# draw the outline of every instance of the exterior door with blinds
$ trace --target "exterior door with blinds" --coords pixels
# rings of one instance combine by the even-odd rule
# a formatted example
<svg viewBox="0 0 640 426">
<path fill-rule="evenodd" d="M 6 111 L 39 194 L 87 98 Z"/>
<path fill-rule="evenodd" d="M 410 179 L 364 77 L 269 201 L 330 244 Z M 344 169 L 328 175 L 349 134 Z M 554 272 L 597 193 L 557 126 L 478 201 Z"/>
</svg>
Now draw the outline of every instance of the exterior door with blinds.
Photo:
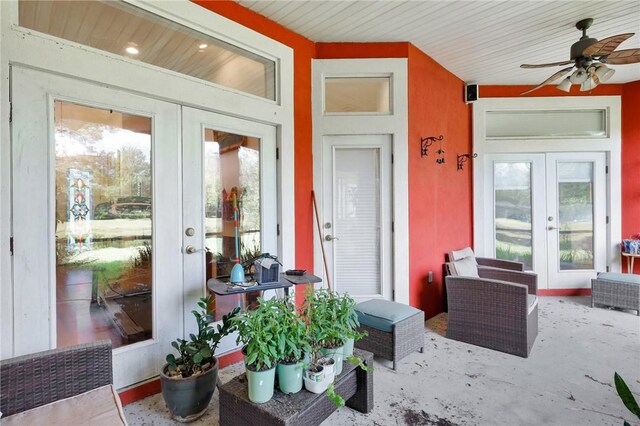
<svg viewBox="0 0 640 426">
<path fill-rule="evenodd" d="M 392 300 L 392 249 L 391 166 L 391 135 L 350 135 L 346 136 L 325 136 L 323 146 L 323 201 L 323 215 L 322 231 L 324 248 L 327 255 L 329 278 L 334 289 L 342 293 L 348 293 L 357 300 L 380 298 Z"/>
</svg>

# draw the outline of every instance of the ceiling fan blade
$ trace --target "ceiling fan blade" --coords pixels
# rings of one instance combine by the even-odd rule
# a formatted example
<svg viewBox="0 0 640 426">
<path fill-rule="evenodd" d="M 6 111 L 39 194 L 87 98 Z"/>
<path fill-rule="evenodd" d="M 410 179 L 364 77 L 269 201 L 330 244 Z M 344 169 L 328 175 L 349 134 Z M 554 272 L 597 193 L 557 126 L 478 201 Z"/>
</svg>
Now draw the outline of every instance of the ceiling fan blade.
<svg viewBox="0 0 640 426">
<path fill-rule="evenodd" d="M 521 93 L 521 95 L 527 94 L 536 90 L 554 81 L 563 76 L 573 69 L 573 66 L 561 70 L 555 73 L 538 85 L 526 91 Z"/>
<path fill-rule="evenodd" d="M 595 43 L 586 48 L 582 53 L 583 56 L 602 56 L 607 55 L 611 53 L 623 42 L 634 35 L 636 33 L 625 33 L 606 38 Z"/>
<path fill-rule="evenodd" d="M 541 68 L 546 67 L 559 66 L 572 64 L 574 63 L 573 59 L 568 61 L 564 61 L 551 63 L 543 64 L 523 64 L 519 66 L 522 68 Z"/>
<path fill-rule="evenodd" d="M 640 49 L 627 49 L 625 50 L 616 51 L 608 55 L 606 59 L 606 63 L 615 65 L 620 64 L 629 64 L 636 63 L 640 62 Z"/>
</svg>

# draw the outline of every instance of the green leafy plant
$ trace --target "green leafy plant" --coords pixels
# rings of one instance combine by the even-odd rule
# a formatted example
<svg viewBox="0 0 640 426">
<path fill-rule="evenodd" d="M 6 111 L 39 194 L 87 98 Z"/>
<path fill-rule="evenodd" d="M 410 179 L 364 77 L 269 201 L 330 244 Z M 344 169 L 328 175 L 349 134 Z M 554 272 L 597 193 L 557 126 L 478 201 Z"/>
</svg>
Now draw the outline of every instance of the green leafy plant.
<svg viewBox="0 0 640 426">
<path fill-rule="evenodd" d="M 308 285 L 305 295 L 305 300 L 302 306 L 301 314 L 307 326 L 307 337 L 310 349 L 310 368 L 315 372 L 321 348 L 342 346 L 349 337 L 358 340 L 367 334 L 356 331 L 360 324 L 355 309 L 355 302 L 349 295 L 340 295 L 328 289 L 314 290 L 312 285 Z M 367 367 L 359 357 L 353 355 L 346 358 L 366 371 L 371 371 L 372 367 Z"/>
<path fill-rule="evenodd" d="M 255 310 L 248 311 L 241 315 L 233 318 L 233 322 L 239 333 L 237 342 L 246 345 L 246 367 L 255 371 L 263 371 L 272 368 L 280 358 L 279 347 L 279 330 L 281 318 L 280 317 L 279 301 L 274 299 L 266 300 L 259 298 L 257 306 Z"/>
<path fill-rule="evenodd" d="M 198 326 L 198 334 L 190 334 L 190 340 L 178 339 L 170 343 L 179 353 L 178 357 L 171 353 L 166 356 L 167 366 L 167 375 L 174 377 L 179 376 L 188 377 L 204 373 L 214 364 L 215 351 L 222 338 L 234 331 L 235 326 L 232 320 L 239 313 L 239 307 L 222 317 L 222 325 L 213 326 L 213 312 L 210 308 L 214 303 L 213 297 L 209 295 L 199 300 L 197 304 L 201 311 L 192 310 Z"/>
<path fill-rule="evenodd" d="M 335 392 L 335 390 L 334 383 L 331 383 L 327 388 L 326 393 L 327 397 L 337 406 L 335 407 L 341 407 L 345 406 L 345 401 L 343 397 Z"/>
<path fill-rule="evenodd" d="M 626 408 L 630 411 L 640 419 L 640 407 L 638 404 L 629 388 L 619 374 L 615 371 L 614 377 L 614 381 L 617 392 Z M 625 426 L 631 426 L 627 421 L 623 421 Z"/>
<path fill-rule="evenodd" d="M 303 319 L 307 326 L 307 340 L 310 347 L 310 360 L 311 368 L 315 369 L 319 355 L 321 349 L 331 342 L 343 339 L 332 317 L 331 306 L 333 302 L 331 299 L 331 291 L 323 289 L 319 290 L 314 290 L 312 285 L 308 285 L 301 311 Z"/>
<path fill-rule="evenodd" d="M 280 361 L 287 364 L 291 364 L 301 361 L 306 353 L 310 353 L 311 349 L 307 336 L 307 328 L 305 323 L 301 317 L 296 313 L 295 299 L 292 297 L 279 299 L 276 303 L 280 319 L 278 323 L 277 332 L 278 352 L 280 355 Z"/>
</svg>

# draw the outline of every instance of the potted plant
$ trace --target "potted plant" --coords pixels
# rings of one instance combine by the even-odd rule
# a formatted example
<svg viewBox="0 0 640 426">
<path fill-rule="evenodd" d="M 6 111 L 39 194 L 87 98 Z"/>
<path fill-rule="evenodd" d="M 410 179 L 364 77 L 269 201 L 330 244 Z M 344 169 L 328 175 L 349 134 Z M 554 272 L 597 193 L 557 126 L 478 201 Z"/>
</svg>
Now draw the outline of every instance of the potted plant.
<svg viewBox="0 0 640 426">
<path fill-rule="evenodd" d="M 311 349 L 307 337 L 307 332 L 306 325 L 300 316 L 297 315 L 295 304 L 295 300 L 291 298 L 280 299 L 277 304 L 279 312 L 279 319 L 277 331 L 278 352 L 280 353 L 280 358 L 276 369 L 280 390 L 285 393 L 297 393 L 302 389 L 303 379 L 303 360 L 306 353 L 310 353 Z"/>
<path fill-rule="evenodd" d="M 269 401 L 273 395 L 274 389 L 276 361 L 280 358 L 278 351 L 279 347 L 278 340 L 279 316 L 278 301 L 273 299 L 267 301 L 259 297 L 257 306 L 255 310 L 248 311 L 243 314 L 232 319 L 239 332 L 237 342 L 245 344 L 245 364 L 248 383 L 248 394 L 249 400 L 255 403 L 263 403 Z"/>
<path fill-rule="evenodd" d="M 347 359 L 353 355 L 354 342 L 366 336 L 367 332 L 358 332 L 357 330 L 360 325 L 356 309 L 356 303 L 354 299 L 347 294 L 339 295 L 340 302 L 338 312 L 338 322 L 342 329 L 342 333 L 345 339 L 344 348 L 343 350 L 344 358 Z"/>
<path fill-rule="evenodd" d="M 172 352 L 166 356 L 167 363 L 162 368 L 160 374 L 163 397 L 173 419 L 182 422 L 187 422 L 195 420 L 202 416 L 206 410 L 214 392 L 218 374 L 218 361 L 215 355 L 215 351 L 222 338 L 233 331 L 234 326 L 231 320 L 239 311 L 239 307 L 223 317 L 221 326 L 213 327 L 213 313 L 210 308 L 213 304 L 213 298 L 209 296 L 200 299 L 197 304 L 201 311 L 192 311 L 198 326 L 198 335 L 191 334 L 189 340 L 179 338 L 170 344 L 180 353 L 177 358 Z"/>
<path fill-rule="evenodd" d="M 329 384 L 333 382 L 335 360 L 331 358 L 327 358 L 321 357 L 321 351 L 325 344 L 329 336 L 333 335 L 335 324 L 331 321 L 330 316 L 326 312 L 328 301 L 329 292 L 325 290 L 314 291 L 313 286 L 308 285 L 305 300 L 302 307 L 302 313 L 303 319 L 307 326 L 307 340 L 310 347 L 309 358 L 309 364 L 305 370 L 304 379 L 305 388 L 314 393 L 320 393 L 326 390 Z"/>
</svg>

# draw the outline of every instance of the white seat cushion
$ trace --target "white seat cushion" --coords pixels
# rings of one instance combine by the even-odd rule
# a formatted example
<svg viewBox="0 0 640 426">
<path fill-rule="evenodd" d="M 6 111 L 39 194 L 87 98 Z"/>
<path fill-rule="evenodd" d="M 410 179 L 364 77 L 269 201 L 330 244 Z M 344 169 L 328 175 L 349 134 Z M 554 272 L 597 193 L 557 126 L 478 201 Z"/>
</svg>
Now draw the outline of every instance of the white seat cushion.
<svg viewBox="0 0 640 426">
<path fill-rule="evenodd" d="M 535 295 L 529 294 L 527 295 L 528 309 L 527 314 L 530 314 L 538 304 L 538 297 Z"/>
<path fill-rule="evenodd" d="M 1 419 L 0 423 L 4 426 L 44 425 L 51 426 L 55 425 L 65 426 L 72 425 L 76 426 L 127 425 L 118 394 L 112 385 L 107 385 L 73 397 L 57 401 Z"/>
<path fill-rule="evenodd" d="M 479 278 L 477 263 L 475 262 L 475 258 L 466 257 L 459 260 L 449 263 L 449 273 L 454 276 L 469 277 Z"/>
<path fill-rule="evenodd" d="M 474 252 L 473 251 L 470 247 L 466 247 L 466 248 L 458 250 L 450 251 L 448 254 L 449 257 L 449 261 L 452 262 L 466 258 L 468 258 L 472 259 L 475 264 L 477 265 L 477 261 L 476 261 Z"/>
</svg>

